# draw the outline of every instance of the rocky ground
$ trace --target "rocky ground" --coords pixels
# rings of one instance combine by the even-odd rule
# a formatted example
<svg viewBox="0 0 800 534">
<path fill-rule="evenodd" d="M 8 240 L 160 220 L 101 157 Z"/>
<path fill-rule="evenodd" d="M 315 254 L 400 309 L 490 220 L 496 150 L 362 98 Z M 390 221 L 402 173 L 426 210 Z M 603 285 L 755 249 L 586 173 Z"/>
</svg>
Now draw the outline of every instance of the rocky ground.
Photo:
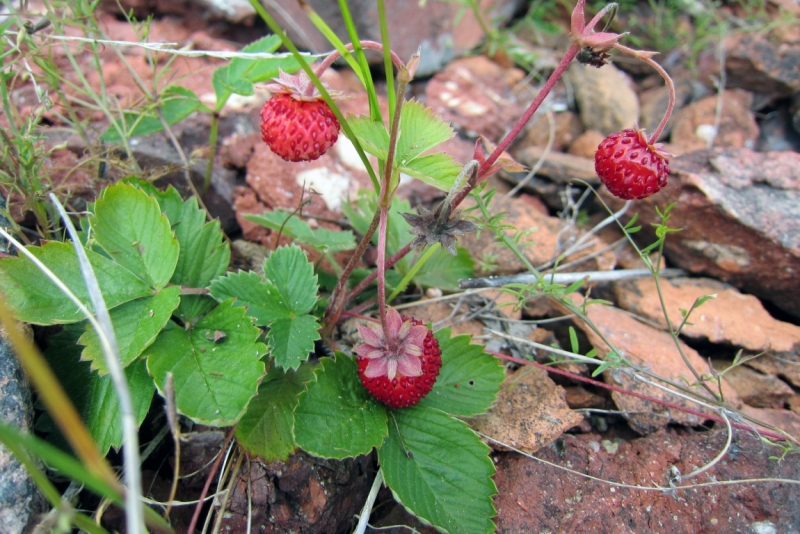
<svg viewBox="0 0 800 534">
<path fill-rule="evenodd" d="M 636 213 L 646 229 L 636 238 L 648 244 L 656 208 L 677 201 L 670 224 L 683 230 L 666 239 L 665 266 L 683 271 L 660 282 L 668 313 L 673 322 L 703 294 L 717 294 L 694 313 L 679 339 L 684 354 L 701 373 L 723 373 L 739 353 L 746 363 L 724 372 L 722 389 L 731 408 L 800 438 L 800 160 L 800 24 L 758 32 L 732 32 L 700 55 L 692 71 L 680 51 L 662 50 L 661 60 L 676 82 L 678 106 L 662 140 L 675 155 L 667 188 L 623 213 L 626 222 Z M 800 530 L 800 486 L 800 462 L 795 454 L 776 462 L 781 451 L 753 437 L 752 425 L 731 411 L 731 444 L 725 422 L 693 404 L 614 369 L 593 379 L 619 388 L 614 391 L 558 373 L 561 369 L 589 379 L 586 365 L 560 363 L 552 372 L 526 367 L 512 371 L 493 412 L 470 422 L 495 449 L 497 532 L 795 532 Z M 593 152 L 606 134 L 638 124 L 652 130 L 666 107 L 667 94 L 660 76 L 636 64 L 620 60 L 599 70 L 575 63 L 510 152 L 535 173 L 502 173 L 491 182 L 499 192 L 492 209 L 508 212 L 507 223 L 531 231 L 526 256 L 535 266 L 547 266 L 567 250 L 564 272 L 606 271 L 644 267 L 615 225 L 606 226 L 572 247 L 608 214 L 599 201 L 618 211 L 623 203 L 604 193 L 594 172 Z M 337 228 L 343 202 L 370 182 L 350 143 L 342 137 L 332 151 L 312 163 L 285 163 L 260 141 L 258 112 L 267 94 L 258 90 L 252 98 L 233 99 L 223 110 L 211 189 L 203 200 L 234 242 L 238 265 L 259 264 L 275 237 L 241 216 L 277 208 L 295 209 L 304 186 L 319 192 L 303 213 L 326 219 L 318 224 Z M 393 49 L 406 58 L 422 43 L 424 69 L 409 91 L 453 124 L 458 134 L 445 149 L 460 162 L 470 160 L 477 135 L 497 142 L 537 94 L 538 81 L 510 63 L 507 53 L 468 55 L 480 41 L 479 26 L 469 12 L 453 27 L 457 5 L 430 1 L 422 16 L 400 2 L 388 2 L 397 20 L 436 20 L 438 24 L 410 24 L 393 36 Z M 263 465 L 254 458 L 229 504 L 223 527 L 243 532 L 248 497 L 254 504 L 253 526 L 264 532 L 333 532 L 350 530 L 375 474 L 373 457 L 333 463 L 298 455 L 287 462 Z M 488 339 L 487 348 L 515 357 L 533 352 L 540 363 L 549 358 L 517 340 L 568 346 L 567 326 L 575 324 L 582 348 L 608 351 L 602 338 L 582 322 L 534 322 L 564 316 L 565 310 L 545 300 L 529 300 L 521 311 L 485 305 L 508 297 L 492 289 L 462 300 L 439 300 L 431 290 L 415 303 L 415 317 Z M 632 360 L 660 376 L 681 382 L 690 376 L 669 335 L 653 278 L 592 284 L 593 295 L 612 301 L 615 306 L 590 308 L 588 315 L 601 333 Z M 264 34 L 245 2 L 191 4 L 177 0 L 129 0 L 122 3 L 141 15 L 154 13 L 148 40 L 177 42 L 196 50 L 232 51 Z M 78 165 L 88 157 L 85 141 L 55 128 L 43 129 L 44 143 L 63 146 L 51 158 L 50 171 L 56 184 L 76 198 L 92 199 L 99 181 Z M 186 192 L 181 158 L 161 133 L 136 140 L 132 155 L 145 172 Z M 202 486 L 208 463 L 225 437 L 220 431 L 199 428 L 182 450 L 185 469 L 199 473 L 181 484 L 178 500 L 193 500 Z M 482 266 L 476 276 L 516 274 L 524 269 L 521 263 L 486 232 L 460 239 Z M 102 77 L 110 97 L 124 105 L 140 98 L 142 93 L 117 55 L 109 48 L 103 52 L 103 72 L 86 71 L 87 81 L 98 88 Z M 222 62 L 208 57 L 179 57 L 169 66 L 170 80 L 193 90 L 206 103 L 214 101 L 211 73 Z M 195 113 L 172 130 L 192 160 L 191 178 L 202 184 L 211 116 Z M 535 72 L 546 76 L 565 47 L 563 38 L 520 33 L 521 43 L 536 55 Z M 350 97 L 341 102 L 344 113 L 365 113 L 368 99 L 348 70 L 329 70 L 323 80 Z M 434 531 L 409 517 L 384 489 L 372 518 L 375 525 L 412 525 L 420 532 Z M 118 40 L 137 40 L 129 23 L 120 18 L 112 2 L 106 2 L 100 18 L 107 34 Z M 293 2 L 279 2 L 294 20 L 293 31 L 311 50 L 326 50 Z M 414 205 L 431 205 L 443 197 L 439 191 L 414 183 L 398 191 Z M 124 57 L 147 85 L 155 76 L 142 49 L 125 48 Z M 379 39 L 374 10 L 353 8 L 367 37 Z M 35 106 L 36 92 L 22 84 L 10 94 L 18 109 Z M 148 474 L 154 499 L 167 494 L 170 480 L 154 468 Z M 521 1 L 487 0 L 506 21 L 523 6 Z M 768 0 L 766 9 L 800 15 L 800 5 L 790 0 Z M 579 201 L 587 183 L 600 189 L 600 197 Z M 687 413 L 652 402 L 652 398 L 699 411 Z M 712 461 L 727 446 L 727 453 L 704 472 L 686 476 Z M 120 177 L 128 167 L 122 159 L 107 174 Z M 45 113 L 44 124 L 59 126 L 57 112 Z M 102 113 L 84 117 L 102 131 Z M 322 15 L 335 4 L 312 2 Z M 176 514 L 186 526 L 192 510 Z M 769 479 L 728 485 L 719 481 Z M 19 222 L 31 222 L 26 213 L 15 212 Z M 522 182 L 520 193 L 500 198 Z"/>
</svg>

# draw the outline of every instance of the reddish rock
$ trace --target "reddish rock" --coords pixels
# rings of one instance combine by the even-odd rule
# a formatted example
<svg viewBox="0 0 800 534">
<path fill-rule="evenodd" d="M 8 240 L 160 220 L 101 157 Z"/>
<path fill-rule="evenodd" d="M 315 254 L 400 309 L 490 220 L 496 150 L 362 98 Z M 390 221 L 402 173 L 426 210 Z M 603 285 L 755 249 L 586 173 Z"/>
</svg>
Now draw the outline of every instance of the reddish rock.
<svg viewBox="0 0 800 534">
<path fill-rule="evenodd" d="M 483 39 L 483 33 L 472 11 L 457 4 L 446 2 L 427 2 L 423 4 L 401 0 L 387 0 L 385 4 L 391 47 L 404 62 L 421 48 L 421 62 L 417 72 L 418 76 L 428 76 L 436 72 L 454 58 L 474 49 Z M 278 10 L 269 2 L 265 6 L 286 30 L 294 42 L 315 52 L 325 52 L 333 48 L 308 19 L 300 4 L 296 2 L 282 2 Z M 376 4 L 370 0 L 349 0 L 348 5 L 361 38 L 381 42 L 381 37 Z M 337 3 L 326 0 L 308 0 L 308 3 L 342 40 L 349 42 L 347 31 Z M 483 0 L 478 3 L 485 19 L 502 24 L 512 16 L 521 2 L 517 0 Z M 369 54 L 372 63 L 382 65 L 383 59 L 380 54 Z"/>
<path fill-rule="evenodd" d="M 706 295 L 716 295 L 694 310 L 681 331 L 682 335 L 697 339 L 705 339 L 713 343 L 728 344 L 754 351 L 766 350 L 781 353 L 794 351 L 796 346 L 800 346 L 800 327 L 774 319 L 755 296 L 742 294 L 734 288 L 713 280 L 703 279 L 677 278 L 669 280 L 661 279 L 661 290 L 673 327 L 677 327 L 682 319 L 680 310 L 690 310 L 695 302 Z M 620 306 L 661 326 L 666 329 L 666 321 L 663 314 L 655 282 L 652 278 L 620 282 L 616 284 L 616 296 Z"/>
<path fill-rule="evenodd" d="M 761 422 L 778 428 L 784 431 L 796 439 L 800 439 L 800 415 L 791 410 L 764 408 L 760 408 L 744 405 L 741 409 L 742 413 L 751 417 Z M 766 429 L 768 427 L 756 423 L 757 427 Z"/>
<path fill-rule="evenodd" d="M 759 128 L 750 110 L 752 105 L 753 95 L 743 90 L 724 90 L 722 98 L 722 109 L 718 128 L 716 125 L 719 97 L 715 95 L 706 97 L 683 108 L 675 116 L 671 139 L 672 145 L 677 146 L 682 153 L 708 148 L 710 140 L 715 147 L 755 148 L 755 142 L 759 134 Z"/>
<path fill-rule="evenodd" d="M 573 62 L 568 71 L 569 79 L 573 86 L 582 121 L 586 130 L 596 130 L 605 135 L 632 127 L 639 121 L 639 101 L 629 77 L 612 64 L 607 65 L 600 69 Z"/>
<path fill-rule="evenodd" d="M 551 150 L 555 152 L 564 152 L 584 130 L 583 125 L 578 115 L 572 112 L 567 111 L 560 113 L 553 113 L 553 120 L 554 136 Z M 525 135 L 515 141 L 514 146 L 519 150 L 531 146 L 546 147 L 549 141 L 551 128 L 549 119 L 545 113 L 537 112 L 528 123 L 526 127 Z M 512 150 L 511 154 L 517 157 L 517 150 Z"/>
<path fill-rule="evenodd" d="M 509 236 L 513 235 L 516 229 L 531 229 L 530 233 L 521 243 L 523 254 L 536 267 L 556 258 L 558 254 L 558 236 L 566 224 L 556 217 L 551 217 L 531 208 L 525 201 L 525 194 L 520 197 L 507 199 L 494 197 L 490 207 L 490 213 L 508 212 L 505 222 L 514 228 L 506 231 Z M 476 258 L 494 258 L 492 263 L 497 267 L 490 273 L 484 271 L 480 274 L 514 274 L 526 269 L 521 261 L 505 246 L 497 242 L 492 232 L 482 231 L 479 238 L 475 233 L 468 234 L 459 238 L 460 244 L 469 249 Z M 614 267 L 613 252 L 606 252 L 598 256 L 588 259 L 575 266 L 575 270 L 607 270 Z M 571 256 L 561 263 L 565 263 L 592 254 L 602 248 L 602 244 L 598 241 L 595 246 Z M 472 206 L 472 200 L 468 199 L 464 203 L 464 207 Z"/>
<path fill-rule="evenodd" d="M 535 94 L 527 84 L 520 84 L 525 75 L 520 69 L 505 69 L 484 56 L 475 56 L 454 61 L 430 80 L 426 88 L 426 103 L 440 116 L 456 127 L 474 134 L 482 135 L 496 143 L 509 127 L 522 115 Z"/>
<path fill-rule="evenodd" d="M 637 209 L 627 212 L 626 219 L 638 212 L 640 222 L 646 230 L 656 220 L 654 207 L 677 201 L 677 207 L 671 211 L 670 227 L 682 229 L 666 239 L 665 250 L 668 259 L 677 266 L 695 273 L 703 273 L 725 281 L 744 291 L 770 301 L 796 317 L 800 317 L 800 279 L 797 275 L 800 270 L 800 154 L 789 152 L 756 153 L 746 149 L 712 149 L 692 153 L 671 160 L 672 174 L 667 185 L 661 192 L 637 203 Z M 603 195 L 614 209 L 619 209 L 622 201 Z"/>
<path fill-rule="evenodd" d="M 746 405 L 758 408 L 782 409 L 788 400 L 793 396 L 794 392 L 787 384 L 774 375 L 764 375 L 748 367 L 739 365 L 733 367 L 731 361 L 714 360 L 713 365 L 718 374 L 724 373 L 724 377 Z"/>
<path fill-rule="evenodd" d="M 622 310 L 610 306 L 594 304 L 586 307 L 586 314 L 594 329 L 581 320 L 577 324 L 598 351 L 601 359 L 606 358 L 610 350 L 608 342 L 632 364 L 664 379 L 683 384 L 696 382 L 694 376 L 683 360 L 672 338 L 669 334 L 638 321 Z M 703 423 L 703 418 L 634 396 L 612 391 L 611 396 L 628 421 L 632 428 L 641 434 L 649 434 L 674 423 L 695 426 Z M 642 394 L 698 411 L 704 410 L 696 404 L 636 379 L 630 365 L 607 369 L 603 374 L 605 382 Z M 708 364 L 692 349 L 679 341 L 681 349 L 699 375 L 708 372 Z M 740 399 L 723 378 L 722 385 L 726 403 L 735 408 L 741 405 Z M 566 307 L 552 299 L 551 304 L 564 314 L 570 313 Z M 577 306 L 583 302 L 583 297 L 577 294 L 571 294 L 572 300 Z M 708 393 L 699 386 L 693 386 L 693 391 L 708 398 Z"/>
<path fill-rule="evenodd" d="M 565 388 L 566 400 L 569 407 L 573 409 L 602 408 L 605 406 L 606 399 L 603 397 L 587 390 L 581 386 L 570 386 Z"/>
<path fill-rule="evenodd" d="M 787 97 L 800 91 L 800 42 L 783 41 L 779 39 L 773 39 L 759 32 L 748 32 L 729 36 L 725 41 L 725 65 L 727 73 L 726 86 L 731 87 L 740 87 L 764 96 L 764 100 L 771 101 Z"/>
<path fill-rule="evenodd" d="M 666 430 L 634 441 L 607 440 L 599 434 L 567 435 L 537 453 L 537 457 L 560 466 L 613 482 L 666 489 L 653 491 L 617 487 L 562 470 L 514 453 L 497 454 L 495 481 L 499 491 L 495 498 L 497 533 L 502 534 L 550 532 L 592 533 L 675 532 L 709 533 L 754 532 L 758 525 L 773 525 L 771 532 L 791 532 L 800 524 L 800 485 L 773 482 L 711 486 L 682 490 L 669 490 L 670 468 L 674 466 L 684 475 L 712 460 L 725 446 L 726 432 L 697 433 Z M 766 447 L 750 433 L 736 431 L 735 444 L 723 460 L 702 475 L 685 481 L 682 485 L 728 480 L 775 477 L 793 480 L 800 478 L 800 464 L 796 456 L 790 456 L 780 463 L 768 458 L 777 451 Z"/>
<path fill-rule="evenodd" d="M 510 445 L 516 449 L 531 453 L 550 443 L 567 430 L 579 424 L 584 418 L 569 408 L 565 399 L 565 391 L 561 386 L 557 386 L 548 376 L 547 372 L 537 367 L 524 366 L 507 376 L 499 392 L 497 401 L 487 414 L 477 416 L 469 420 L 470 426 L 478 432 L 491 438 L 489 445 L 495 449 L 506 450 L 504 445 Z"/>
<path fill-rule="evenodd" d="M 577 137 L 569 147 L 568 152 L 571 155 L 594 159 L 595 154 L 599 145 L 605 138 L 605 136 L 596 130 L 588 130 Z"/>
</svg>

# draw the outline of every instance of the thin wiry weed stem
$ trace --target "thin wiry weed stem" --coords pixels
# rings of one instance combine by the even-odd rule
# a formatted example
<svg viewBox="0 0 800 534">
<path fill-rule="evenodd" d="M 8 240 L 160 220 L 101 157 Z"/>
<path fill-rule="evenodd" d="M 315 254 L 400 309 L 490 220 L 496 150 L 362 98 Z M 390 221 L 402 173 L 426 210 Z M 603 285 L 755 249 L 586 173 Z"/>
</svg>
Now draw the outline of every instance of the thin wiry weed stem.
<svg viewBox="0 0 800 534">
<path fill-rule="evenodd" d="M 126 529 L 133 534 L 144 532 L 144 515 L 140 498 L 142 492 L 139 449 L 138 428 L 132 399 L 120 357 L 113 325 L 98 282 L 76 230 L 70 218 L 57 198 L 51 193 L 49 197 L 58 210 L 72 240 L 89 297 L 93 305 L 100 328 L 97 333 L 100 340 L 107 367 L 116 391 L 120 407 L 120 415 L 122 420 L 123 438 L 124 479 L 127 487 L 126 498 Z"/>
</svg>

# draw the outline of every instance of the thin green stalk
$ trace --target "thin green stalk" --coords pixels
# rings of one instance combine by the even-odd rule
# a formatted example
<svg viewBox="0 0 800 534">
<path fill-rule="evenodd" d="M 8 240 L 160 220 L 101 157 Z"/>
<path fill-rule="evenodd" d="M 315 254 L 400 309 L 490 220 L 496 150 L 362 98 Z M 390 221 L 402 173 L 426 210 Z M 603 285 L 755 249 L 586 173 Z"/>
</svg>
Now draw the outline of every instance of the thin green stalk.
<svg viewBox="0 0 800 534">
<path fill-rule="evenodd" d="M 397 96 L 395 90 L 394 81 L 393 64 L 391 54 L 390 38 L 389 33 L 384 0 L 377 0 L 378 14 L 381 36 L 381 40 L 384 48 L 383 52 L 384 58 L 384 64 L 387 87 L 387 97 L 390 114 L 389 123 L 393 121 L 395 103 Z M 399 98 L 403 98 L 402 94 Z"/>
<path fill-rule="evenodd" d="M 382 116 L 377 98 L 377 94 L 369 65 L 363 49 L 361 46 L 357 30 L 348 6 L 347 0 L 339 0 L 339 5 L 348 34 L 354 48 L 354 53 L 359 63 L 369 100 L 370 116 L 374 121 L 383 122 Z"/>
<path fill-rule="evenodd" d="M 434 246 L 428 247 L 402 279 L 401 281 L 387 299 L 387 303 L 393 301 L 407 286 L 412 279 L 432 256 L 436 252 L 441 248 L 438 242 Z"/>
<path fill-rule="evenodd" d="M 218 130 L 219 118 L 218 111 L 215 111 L 212 115 L 209 137 L 209 152 L 202 192 L 204 196 L 210 187 L 213 168 L 213 163 L 216 153 L 218 134 Z"/>
</svg>

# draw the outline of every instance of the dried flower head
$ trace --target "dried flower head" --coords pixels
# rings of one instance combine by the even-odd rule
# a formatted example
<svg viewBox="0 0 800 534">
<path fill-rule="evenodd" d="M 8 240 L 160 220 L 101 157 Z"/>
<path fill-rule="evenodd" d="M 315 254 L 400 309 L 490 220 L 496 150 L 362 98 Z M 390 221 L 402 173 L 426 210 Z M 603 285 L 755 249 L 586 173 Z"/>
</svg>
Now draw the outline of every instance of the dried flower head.
<svg viewBox="0 0 800 534">
<path fill-rule="evenodd" d="M 414 247 L 425 244 L 430 245 L 441 243 L 442 247 L 453 255 L 457 255 L 456 242 L 456 237 L 474 231 L 478 228 L 474 223 L 461 219 L 458 213 L 452 215 L 440 221 L 439 211 L 433 212 L 422 206 L 418 206 L 418 214 L 405 213 L 401 214 L 412 227 L 410 232 L 416 235 L 410 246 Z"/>
</svg>

